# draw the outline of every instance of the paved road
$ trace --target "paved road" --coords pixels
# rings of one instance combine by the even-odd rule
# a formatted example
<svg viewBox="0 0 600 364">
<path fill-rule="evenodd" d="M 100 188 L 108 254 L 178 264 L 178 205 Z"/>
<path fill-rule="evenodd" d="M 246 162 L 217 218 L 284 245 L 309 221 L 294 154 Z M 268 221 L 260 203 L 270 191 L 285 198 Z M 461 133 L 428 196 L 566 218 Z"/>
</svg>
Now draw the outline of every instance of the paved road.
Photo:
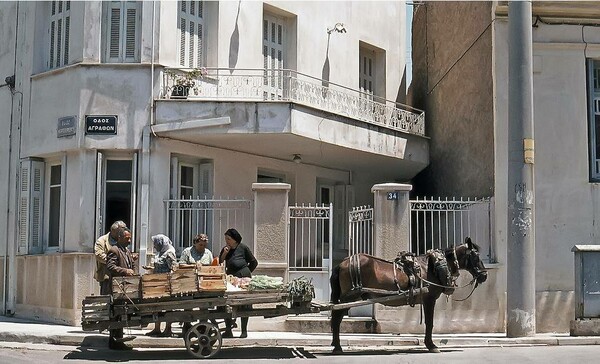
<svg viewBox="0 0 600 364">
<path fill-rule="evenodd" d="M 500 347 L 446 348 L 439 354 L 432 354 L 419 347 L 355 348 L 342 355 L 332 355 L 322 347 L 316 348 L 270 347 L 224 348 L 208 363 L 240 363 L 247 364 L 249 359 L 253 362 L 268 362 L 276 360 L 281 364 L 301 362 L 334 364 L 361 363 L 429 364 L 435 362 L 442 362 L 446 364 L 460 363 L 525 364 L 533 363 L 548 364 L 564 364 L 575 363 L 580 364 L 597 363 L 600 352 L 600 347 L 593 345 L 583 346 L 522 346 Z M 10 343 L 0 343 L 0 356 L 2 362 L 14 364 L 27 363 L 85 363 L 102 362 L 153 363 L 193 361 L 186 351 L 181 349 L 139 349 L 129 352 L 117 352 L 106 349 L 86 348 L 57 345 Z"/>
</svg>

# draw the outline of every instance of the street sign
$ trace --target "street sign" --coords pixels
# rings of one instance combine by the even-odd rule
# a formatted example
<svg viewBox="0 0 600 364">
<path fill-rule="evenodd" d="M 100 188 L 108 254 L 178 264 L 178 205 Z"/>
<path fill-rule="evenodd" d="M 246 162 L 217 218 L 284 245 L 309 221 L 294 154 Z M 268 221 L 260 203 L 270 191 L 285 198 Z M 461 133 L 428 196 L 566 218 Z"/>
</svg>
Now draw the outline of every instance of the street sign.
<svg viewBox="0 0 600 364">
<path fill-rule="evenodd" d="M 57 137 L 59 138 L 74 135 L 76 134 L 77 126 L 77 116 L 67 116 L 58 119 L 57 130 Z"/>
<path fill-rule="evenodd" d="M 85 118 L 86 131 L 86 135 L 117 135 L 117 120 L 118 120 L 116 115 L 86 115 Z"/>
</svg>

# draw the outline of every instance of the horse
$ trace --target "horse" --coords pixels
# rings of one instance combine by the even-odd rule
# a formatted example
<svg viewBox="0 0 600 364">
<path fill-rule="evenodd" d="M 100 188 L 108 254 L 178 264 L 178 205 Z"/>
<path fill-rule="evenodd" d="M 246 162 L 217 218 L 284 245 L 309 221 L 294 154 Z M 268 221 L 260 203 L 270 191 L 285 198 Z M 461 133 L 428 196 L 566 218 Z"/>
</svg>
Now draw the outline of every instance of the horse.
<svg viewBox="0 0 600 364">
<path fill-rule="evenodd" d="M 384 297 L 385 301 L 380 303 L 387 306 L 397 306 L 421 303 L 425 320 L 425 344 L 429 352 L 440 352 L 432 340 L 433 320 L 436 300 L 444 293 L 451 294 L 456 286 L 455 282 L 459 274 L 459 269 L 467 270 L 472 276 L 473 290 L 487 279 L 487 272 L 479 255 L 480 247 L 467 237 L 464 244 L 441 251 L 431 251 L 427 254 L 413 257 L 407 261 L 395 263 L 365 254 L 357 254 L 346 258 L 333 269 L 330 279 L 331 293 L 331 301 L 332 305 Z M 334 354 L 342 354 L 339 336 L 341 322 L 349 309 L 332 309 L 330 322 L 333 336 L 332 345 Z M 411 270 L 416 273 L 411 275 Z"/>
</svg>

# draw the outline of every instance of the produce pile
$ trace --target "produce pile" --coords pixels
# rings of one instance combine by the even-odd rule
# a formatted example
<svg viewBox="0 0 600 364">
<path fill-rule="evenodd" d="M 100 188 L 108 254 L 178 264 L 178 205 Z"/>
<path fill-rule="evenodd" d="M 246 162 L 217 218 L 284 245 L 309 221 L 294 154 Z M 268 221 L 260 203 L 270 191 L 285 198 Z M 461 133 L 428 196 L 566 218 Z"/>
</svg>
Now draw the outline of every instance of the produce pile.
<svg viewBox="0 0 600 364">
<path fill-rule="evenodd" d="M 286 288 L 291 297 L 310 297 L 311 299 L 315 297 L 314 287 L 312 283 L 312 279 L 308 279 L 302 276 L 295 279 L 287 283 Z"/>
<path fill-rule="evenodd" d="M 262 290 L 275 289 L 279 289 L 283 288 L 283 277 L 272 277 L 265 275 L 254 275 L 248 285 L 248 290 Z"/>
</svg>

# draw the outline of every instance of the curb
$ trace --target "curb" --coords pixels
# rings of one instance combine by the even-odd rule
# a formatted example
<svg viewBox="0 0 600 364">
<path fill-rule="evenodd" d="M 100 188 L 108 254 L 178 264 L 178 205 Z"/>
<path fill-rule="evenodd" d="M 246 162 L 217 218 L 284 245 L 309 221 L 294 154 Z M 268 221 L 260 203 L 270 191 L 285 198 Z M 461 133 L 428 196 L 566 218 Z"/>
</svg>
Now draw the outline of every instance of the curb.
<svg viewBox="0 0 600 364">
<path fill-rule="evenodd" d="M 440 348 L 463 347 L 480 347 L 519 346 L 600 345 L 600 337 L 555 337 L 505 338 L 459 337 L 442 337 L 433 340 Z M 0 336 L 0 342 L 39 343 L 85 347 L 103 348 L 107 347 L 108 335 L 104 334 L 78 335 L 51 335 L 2 332 Z M 294 347 L 309 347 L 330 348 L 331 337 L 326 336 L 313 338 L 250 338 L 242 339 L 236 338 L 223 340 L 222 347 L 264 346 L 269 347 L 283 346 Z M 369 336 L 361 336 L 345 337 L 341 335 L 341 346 L 346 347 L 424 347 L 423 339 L 415 337 L 397 337 L 387 336 L 383 337 Z M 137 336 L 131 343 L 134 347 L 143 348 L 185 348 L 182 338 L 152 338 L 141 336 Z"/>
</svg>

